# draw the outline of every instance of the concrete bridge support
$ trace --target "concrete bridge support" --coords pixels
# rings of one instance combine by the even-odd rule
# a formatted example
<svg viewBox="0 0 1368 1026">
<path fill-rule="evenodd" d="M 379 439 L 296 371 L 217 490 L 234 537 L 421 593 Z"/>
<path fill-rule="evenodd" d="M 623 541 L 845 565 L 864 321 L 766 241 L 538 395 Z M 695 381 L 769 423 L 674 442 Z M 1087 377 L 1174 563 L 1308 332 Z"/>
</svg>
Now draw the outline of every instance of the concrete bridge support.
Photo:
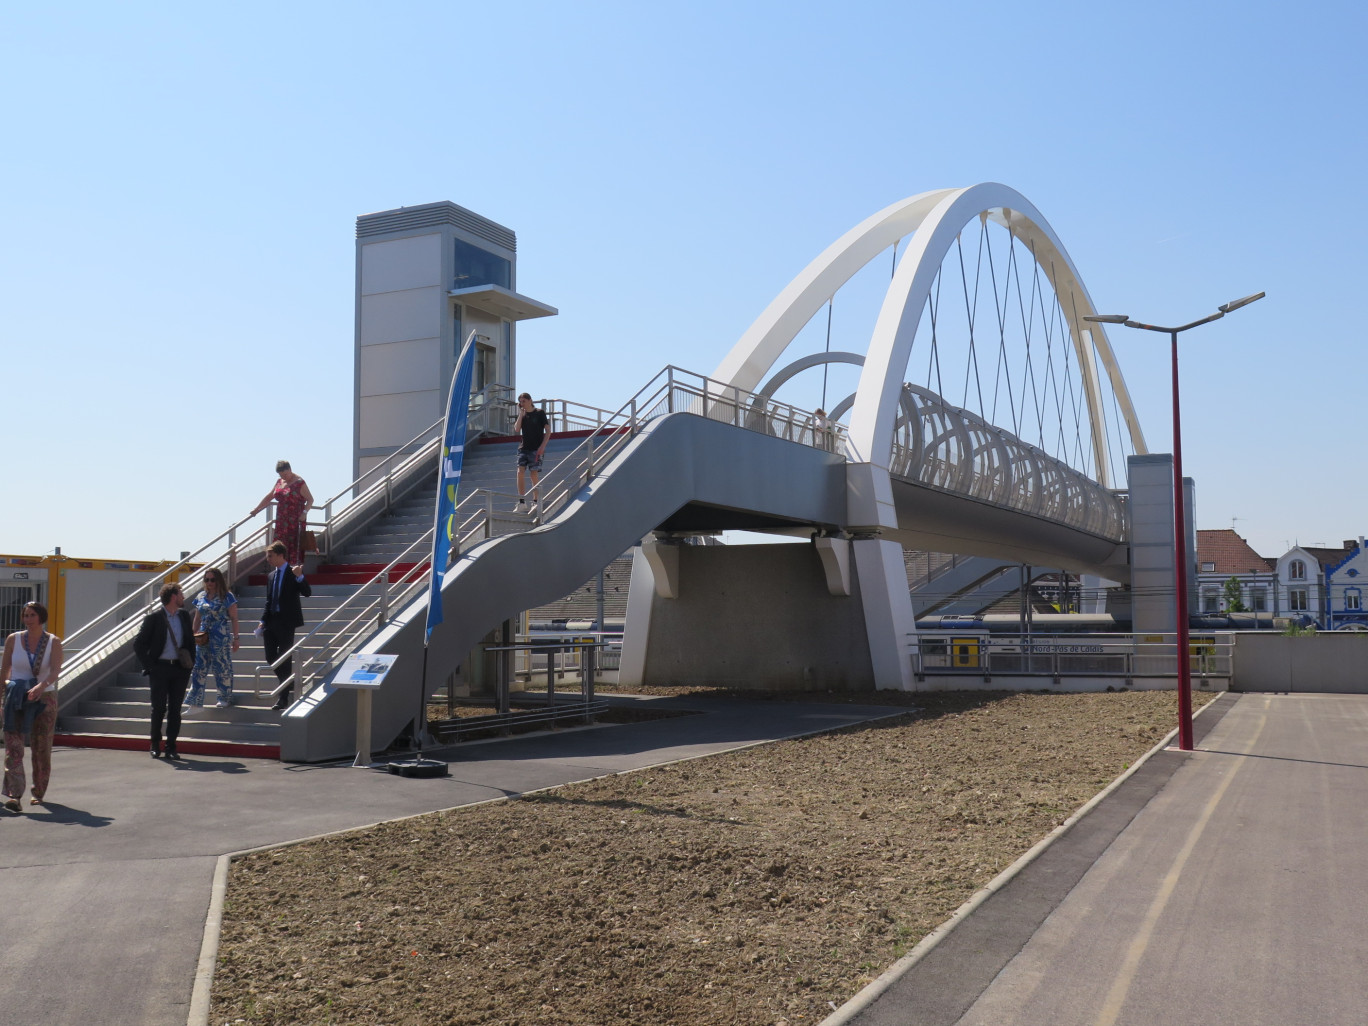
<svg viewBox="0 0 1368 1026">
<path fill-rule="evenodd" d="M 1139 633 L 1162 633 L 1175 631 L 1176 614 L 1173 481 L 1173 457 L 1167 453 L 1128 457 L 1132 631 Z M 1187 538 L 1187 583 L 1190 610 L 1196 610 L 1195 517 L 1194 486 L 1191 478 L 1185 478 L 1185 534 Z"/>
<path fill-rule="evenodd" d="M 857 691 L 912 686 L 907 632 L 914 629 L 900 546 L 893 542 L 821 537 L 807 544 L 697 546 L 666 539 L 646 541 L 634 557 L 620 672 L 622 683 L 716 685 L 753 689 L 821 689 Z"/>
</svg>

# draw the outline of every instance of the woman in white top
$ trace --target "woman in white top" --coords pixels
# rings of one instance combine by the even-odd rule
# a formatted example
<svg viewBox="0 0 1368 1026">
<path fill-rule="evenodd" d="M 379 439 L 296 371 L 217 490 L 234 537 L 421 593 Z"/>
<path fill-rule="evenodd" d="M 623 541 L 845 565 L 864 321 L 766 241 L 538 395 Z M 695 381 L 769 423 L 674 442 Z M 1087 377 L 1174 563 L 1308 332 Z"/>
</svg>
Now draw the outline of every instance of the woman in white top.
<svg viewBox="0 0 1368 1026">
<path fill-rule="evenodd" d="M 7 636 L 0 666 L 0 680 L 7 681 L 4 704 L 5 771 L 3 783 L 4 807 L 19 813 L 25 784 L 23 757 L 25 733 L 29 735 L 33 773 L 32 804 L 42 804 L 50 777 L 51 754 L 57 709 L 56 684 L 62 661 L 61 639 L 46 631 L 47 608 L 38 602 L 27 602 L 21 611 L 24 629 Z"/>
</svg>

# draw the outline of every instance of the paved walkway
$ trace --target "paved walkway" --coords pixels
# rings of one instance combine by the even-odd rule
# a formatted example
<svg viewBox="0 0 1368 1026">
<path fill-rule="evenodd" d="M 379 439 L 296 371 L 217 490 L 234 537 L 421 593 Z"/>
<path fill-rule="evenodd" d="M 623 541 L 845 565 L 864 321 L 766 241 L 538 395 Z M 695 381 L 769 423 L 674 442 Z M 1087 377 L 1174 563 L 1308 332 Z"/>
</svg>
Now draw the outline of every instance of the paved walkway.
<svg viewBox="0 0 1368 1026">
<path fill-rule="evenodd" d="M 1358 1026 L 1368 1021 L 1368 695 L 1226 695 L 1198 719 L 1195 753 L 1159 753 L 912 965 L 901 966 L 877 998 L 866 994 L 827 1021 L 872 1026 L 1149 1026 L 1153 1024 Z"/>
<path fill-rule="evenodd" d="M 1347 1026 L 1368 1021 L 1368 695 L 1225 695 L 1197 719 L 1196 753 L 1159 752 L 930 948 L 827 1021 L 872 1026 L 1149 1026 L 1154 1023 Z M 601 729 L 567 731 L 462 748 L 447 779 L 414 780 L 336 765 L 303 767 L 192 756 L 177 767 L 134 753 L 66 749 L 55 753 L 51 806 L 19 817 L 0 812 L 0 966 L 0 1024 L 82 1023 L 178 1026 L 185 1024 L 217 857 L 229 852 L 887 716 L 889 708 L 690 701 L 704 714 Z"/>
<path fill-rule="evenodd" d="M 292 766 L 271 762 L 188 756 L 180 764 L 152 760 L 146 753 L 69 749 L 55 751 L 49 806 L 19 815 L 0 814 L 0 1025 L 85 1024 L 116 1026 L 185 1026 L 217 861 L 225 853 L 489 799 L 899 714 L 892 708 L 693 699 L 663 699 L 660 704 L 703 710 L 700 714 L 628 725 L 560 731 L 450 749 L 451 777 L 420 781 L 344 765 Z"/>
</svg>

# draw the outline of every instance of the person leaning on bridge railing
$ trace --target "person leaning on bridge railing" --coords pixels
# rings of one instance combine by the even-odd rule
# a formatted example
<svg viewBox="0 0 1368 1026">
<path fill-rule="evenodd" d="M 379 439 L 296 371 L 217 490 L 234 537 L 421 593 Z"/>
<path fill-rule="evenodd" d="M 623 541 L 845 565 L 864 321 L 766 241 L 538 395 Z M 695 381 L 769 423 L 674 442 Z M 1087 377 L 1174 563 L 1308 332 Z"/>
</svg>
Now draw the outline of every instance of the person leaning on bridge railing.
<svg viewBox="0 0 1368 1026">
<path fill-rule="evenodd" d="M 827 451 L 831 450 L 830 427 L 826 412 L 822 407 L 818 407 L 814 412 L 813 428 L 814 432 L 814 446 Z"/>
</svg>

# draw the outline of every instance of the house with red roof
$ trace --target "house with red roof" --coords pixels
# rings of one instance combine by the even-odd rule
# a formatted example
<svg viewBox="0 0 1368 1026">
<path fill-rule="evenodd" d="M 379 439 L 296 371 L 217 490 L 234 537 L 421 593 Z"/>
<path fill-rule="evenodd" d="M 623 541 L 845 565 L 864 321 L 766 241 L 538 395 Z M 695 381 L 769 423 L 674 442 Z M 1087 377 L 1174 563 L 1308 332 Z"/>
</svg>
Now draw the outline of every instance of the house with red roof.
<svg viewBox="0 0 1368 1026">
<path fill-rule="evenodd" d="M 1233 577 L 1240 582 L 1240 601 L 1247 611 L 1274 613 L 1277 596 L 1277 576 L 1274 562 L 1257 554 L 1244 538 L 1231 529 L 1197 530 L 1197 551 L 1196 562 L 1198 594 L 1197 611 L 1207 613 L 1228 612 L 1225 590 L 1226 582 Z"/>
<path fill-rule="evenodd" d="M 1197 530 L 1197 551 L 1198 611 L 1205 613 L 1228 613 L 1225 585 L 1233 577 L 1240 583 L 1240 600 L 1246 610 L 1281 617 L 1305 617 L 1330 630 L 1368 630 L 1368 611 L 1365 607 L 1363 593 L 1368 582 L 1368 555 L 1363 538 L 1345 540 L 1340 547 L 1295 545 L 1276 560 L 1258 555 L 1244 538 L 1231 529 Z"/>
</svg>

